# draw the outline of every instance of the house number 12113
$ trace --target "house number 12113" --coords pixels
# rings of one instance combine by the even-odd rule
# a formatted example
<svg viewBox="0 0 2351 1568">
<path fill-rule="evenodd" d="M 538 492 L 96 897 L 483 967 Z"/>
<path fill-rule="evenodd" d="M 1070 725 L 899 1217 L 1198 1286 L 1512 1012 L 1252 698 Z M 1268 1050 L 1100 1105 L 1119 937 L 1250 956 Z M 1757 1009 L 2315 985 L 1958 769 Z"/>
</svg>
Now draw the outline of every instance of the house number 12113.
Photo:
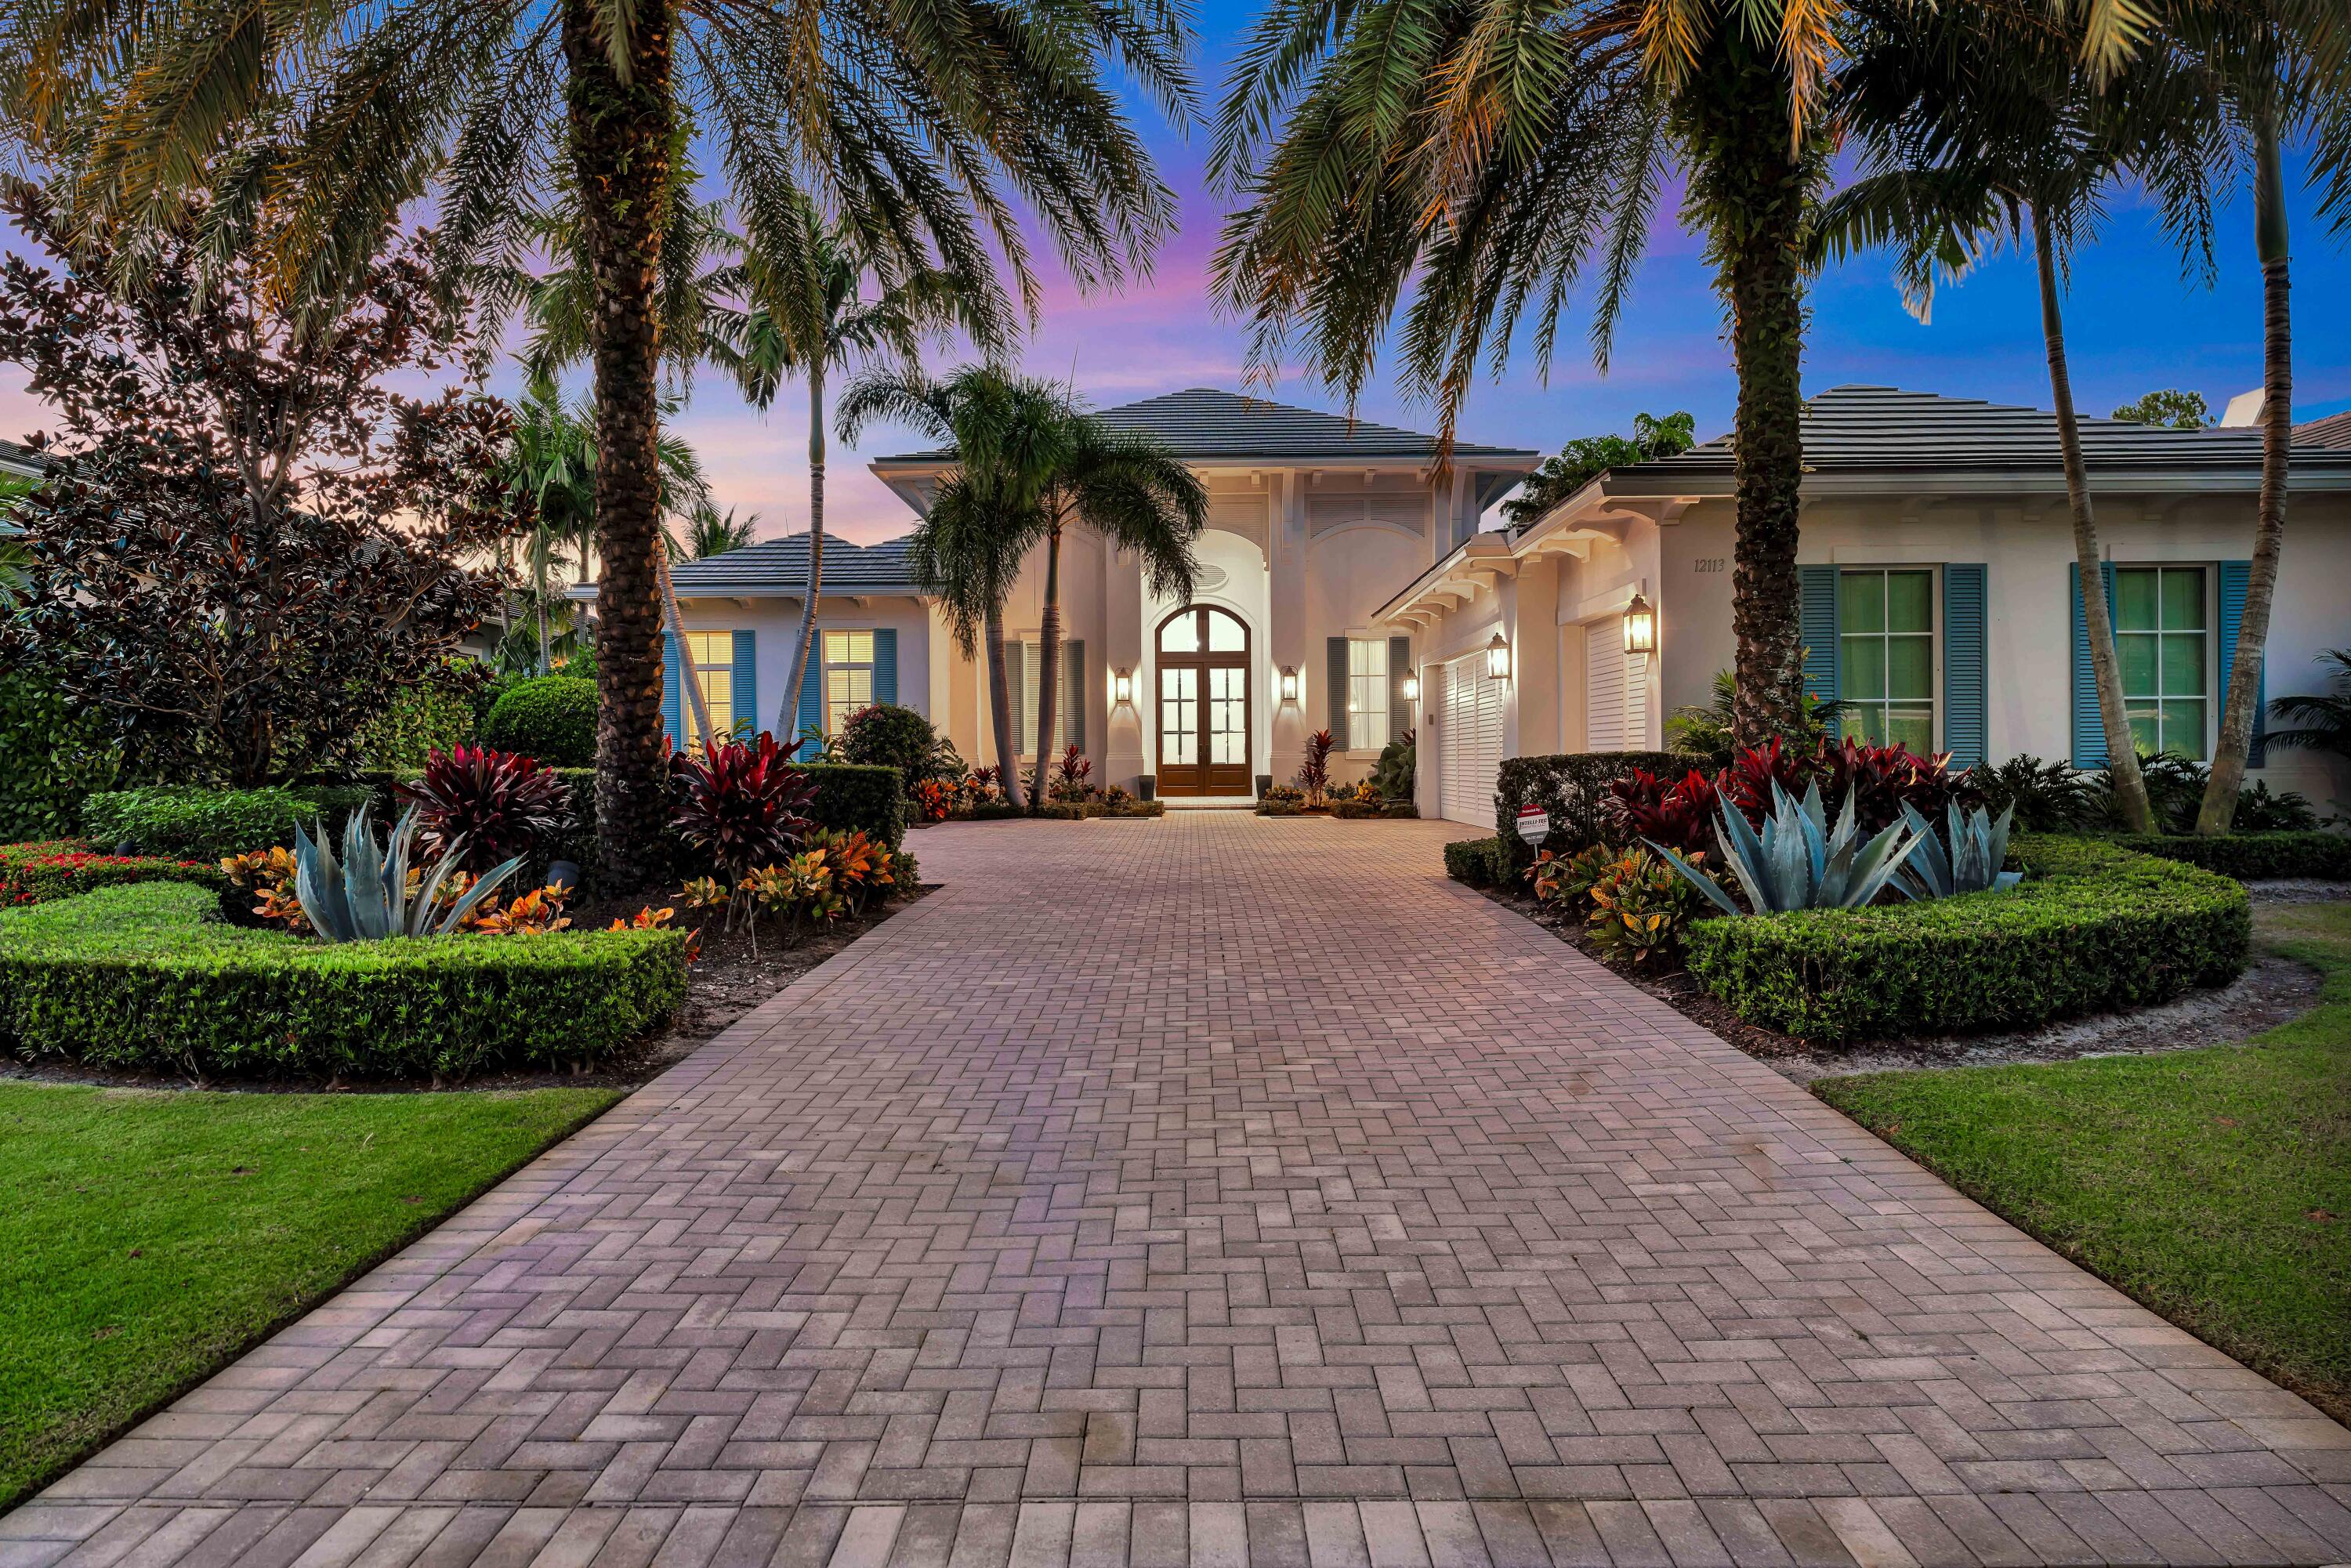
<svg viewBox="0 0 2351 1568">
<path fill-rule="evenodd" d="M 1727 568 L 1727 558 L 1695 558 L 1693 563 L 1693 570 L 1698 573 L 1717 573 L 1724 571 Z"/>
</svg>

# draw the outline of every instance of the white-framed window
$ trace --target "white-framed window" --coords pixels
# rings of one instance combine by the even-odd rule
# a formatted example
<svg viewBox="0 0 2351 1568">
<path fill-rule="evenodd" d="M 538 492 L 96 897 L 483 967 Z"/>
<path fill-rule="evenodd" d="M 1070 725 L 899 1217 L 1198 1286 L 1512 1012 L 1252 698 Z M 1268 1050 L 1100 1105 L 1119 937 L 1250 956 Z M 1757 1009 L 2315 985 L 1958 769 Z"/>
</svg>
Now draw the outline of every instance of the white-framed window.
<svg viewBox="0 0 2351 1568">
<path fill-rule="evenodd" d="M 732 684 L 734 672 L 734 632 L 687 632 L 684 639 L 687 661 L 701 689 L 712 726 L 721 737 L 733 734 L 735 720 Z M 681 724 L 690 729 L 696 724 L 690 697 L 682 703 Z"/>
<path fill-rule="evenodd" d="M 824 687 L 822 727 L 827 736 L 840 735 L 848 716 L 873 703 L 874 632 L 871 630 L 824 631 L 822 666 Z"/>
<path fill-rule="evenodd" d="M 1901 744 L 1922 757 L 1935 751 L 1936 729 L 1934 570 L 1920 569 L 1846 569 L 1839 579 L 1839 692 L 1843 734 L 1877 745 Z"/>
<path fill-rule="evenodd" d="M 2137 747 L 2143 752 L 2168 751 L 2197 761 L 2207 758 L 2211 663 L 2207 575 L 2204 567 L 2117 567 L 2115 571 L 2114 607 L 2115 639 L 2126 707 Z"/>
<path fill-rule="evenodd" d="M 1349 640 L 1347 682 L 1348 745 L 1351 749 L 1379 750 L 1386 746 L 1390 737 L 1389 644 L 1384 638 Z"/>
</svg>

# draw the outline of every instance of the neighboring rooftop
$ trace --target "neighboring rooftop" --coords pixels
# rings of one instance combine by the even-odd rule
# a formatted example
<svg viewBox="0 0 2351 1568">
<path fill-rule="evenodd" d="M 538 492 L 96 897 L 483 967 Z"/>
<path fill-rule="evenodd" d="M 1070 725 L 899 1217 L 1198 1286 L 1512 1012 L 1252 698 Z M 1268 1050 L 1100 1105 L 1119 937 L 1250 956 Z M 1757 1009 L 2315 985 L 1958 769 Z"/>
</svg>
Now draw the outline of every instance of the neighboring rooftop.
<svg viewBox="0 0 2351 1568">
<path fill-rule="evenodd" d="M 721 597 L 737 594 L 768 594 L 806 587 L 809 536 L 805 532 L 763 541 L 719 555 L 677 563 L 671 573 L 679 595 Z M 829 594 L 910 594 L 916 591 L 907 579 L 904 562 L 906 536 L 862 547 L 828 533 L 823 554 L 823 591 Z"/>
<path fill-rule="evenodd" d="M 1107 423 L 1155 435 L 1179 457 L 1195 460 L 1261 458 L 1270 462 L 1326 460 L 1340 465 L 1351 460 L 1435 459 L 1438 450 L 1437 438 L 1404 429 L 1208 388 L 1193 388 L 1095 412 Z M 1452 450 L 1453 458 L 1484 466 L 1536 465 L 1541 453 L 1457 441 Z M 951 448 L 877 458 L 876 465 L 938 463 L 953 458 Z"/>
<path fill-rule="evenodd" d="M 2027 473 L 2062 469 L 2055 419 L 2049 411 L 1879 386 L 1850 385 L 1833 388 L 1805 401 L 1802 431 L 1804 466 L 1808 474 Z M 2172 429 L 2100 418 L 2084 418 L 2079 424 L 2087 465 L 2103 475 L 2143 471 L 2257 472 L 2262 458 L 2259 428 Z M 1731 440 L 1725 435 L 1675 456 L 1613 470 L 1608 489 L 1651 489 L 1652 483 L 1731 474 Z M 2346 432 L 2340 450 L 2297 437 L 2295 465 L 2351 480 L 2351 432 Z"/>
<path fill-rule="evenodd" d="M 2351 449 L 2351 409 L 2294 427 L 2294 444 L 2330 449 Z"/>
<path fill-rule="evenodd" d="M 11 472 L 23 476 L 34 476 L 47 472 L 50 460 L 47 455 L 37 449 L 11 441 L 0 440 L 0 471 Z"/>
</svg>

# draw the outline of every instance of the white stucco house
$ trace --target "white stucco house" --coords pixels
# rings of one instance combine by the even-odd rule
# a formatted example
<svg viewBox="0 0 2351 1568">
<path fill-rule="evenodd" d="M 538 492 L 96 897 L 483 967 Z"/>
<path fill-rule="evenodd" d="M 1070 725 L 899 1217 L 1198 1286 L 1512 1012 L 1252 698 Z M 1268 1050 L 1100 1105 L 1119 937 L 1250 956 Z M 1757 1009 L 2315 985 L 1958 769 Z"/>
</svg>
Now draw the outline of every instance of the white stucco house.
<svg viewBox="0 0 2351 1568">
<path fill-rule="evenodd" d="M 1714 674 L 1732 664 L 1733 477 L 1728 440 L 1604 475 L 1529 527 L 1480 532 L 1485 510 L 1539 461 L 1536 452 L 1462 443 L 1444 465 L 1429 436 L 1198 388 L 1102 412 L 1112 423 L 1155 433 L 1200 471 L 1213 499 L 1193 604 L 1153 601 L 1137 565 L 1082 532 L 1063 546 L 1066 690 L 1060 729 L 1095 760 L 1097 779 L 1204 804 L 1246 800 L 1259 778 L 1289 779 L 1312 730 L 1333 729 L 1343 779 L 1362 777 L 1392 735 L 1417 729 L 1421 812 L 1490 826 L 1496 770 L 1505 756 L 1658 747 L 1674 707 L 1708 702 Z M 1849 728 L 1974 760 L 2024 752 L 2092 767 L 2103 759 L 2074 580 L 2074 554 L 2053 416 L 2038 411 L 1879 387 L 1836 387 L 1807 402 L 1800 565 L 1809 683 L 1852 706 Z M 2134 716 L 2148 744 L 2209 757 L 2241 610 L 2259 483 L 2261 436 L 2253 430 L 2176 431 L 2090 420 L 2085 436 Z M 861 549 L 829 539 L 817 666 L 798 699 L 800 723 L 831 730 L 865 702 L 892 700 L 924 711 L 973 762 L 993 761 L 982 671 L 955 647 L 935 610 L 905 578 L 902 539 Z M 678 733 L 677 668 L 690 660 L 721 723 L 777 728 L 806 570 L 803 535 L 676 568 L 690 644 L 672 664 L 672 732 Z M 2267 694 L 2324 689 L 2318 653 L 2351 643 L 2351 447 L 2330 445 L 2325 421 L 2296 448 L 2286 555 L 2268 647 Z M 1032 561 L 1007 608 L 1023 749 L 1031 748 L 1041 569 Z M 2257 776 L 2324 802 L 2351 794 L 2331 758 L 2256 747 Z M 876 460 L 872 468 L 919 514 L 950 458 L 936 451 Z M 1654 619 L 1654 652 L 1627 653 L 1625 615 L 1637 597 Z"/>
</svg>

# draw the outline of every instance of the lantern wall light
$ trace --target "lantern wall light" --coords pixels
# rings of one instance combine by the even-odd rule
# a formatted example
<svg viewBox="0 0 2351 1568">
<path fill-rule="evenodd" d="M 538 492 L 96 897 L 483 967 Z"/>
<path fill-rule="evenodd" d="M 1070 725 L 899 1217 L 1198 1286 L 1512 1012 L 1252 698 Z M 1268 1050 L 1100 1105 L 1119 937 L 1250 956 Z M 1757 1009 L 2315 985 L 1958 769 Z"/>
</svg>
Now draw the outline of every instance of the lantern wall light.
<svg viewBox="0 0 2351 1568">
<path fill-rule="evenodd" d="M 1300 689 L 1299 674 L 1296 666 L 1283 665 L 1280 673 L 1280 698 L 1283 704 L 1296 704 L 1299 700 Z"/>
<path fill-rule="evenodd" d="M 1404 700 L 1408 704 L 1416 703 L 1420 695 L 1420 683 L 1416 674 L 1408 674 L 1404 676 L 1402 683 L 1402 693 Z"/>
<path fill-rule="evenodd" d="M 1113 673 L 1113 698 L 1114 706 L 1123 706 L 1132 705 L 1134 697 L 1134 681 L 1132 669 L 1121 666 Z"/>
<path fill-rule="evenodd" d="M 1636 591 L 1627 606 L 1623 618 L 1624 639 L 1626 654 L 1646 658 L 1656 653 L 1656 622 L 1655 611 L 1644 594 Z"/>
<path fill-rule="evenodd" d="M 1487 646 L 1487 672 L 1489 678 L 1507 681 L 1510 678 L 1511 667 L 1510 645 L 1499 630 Z"/>
</svg>

